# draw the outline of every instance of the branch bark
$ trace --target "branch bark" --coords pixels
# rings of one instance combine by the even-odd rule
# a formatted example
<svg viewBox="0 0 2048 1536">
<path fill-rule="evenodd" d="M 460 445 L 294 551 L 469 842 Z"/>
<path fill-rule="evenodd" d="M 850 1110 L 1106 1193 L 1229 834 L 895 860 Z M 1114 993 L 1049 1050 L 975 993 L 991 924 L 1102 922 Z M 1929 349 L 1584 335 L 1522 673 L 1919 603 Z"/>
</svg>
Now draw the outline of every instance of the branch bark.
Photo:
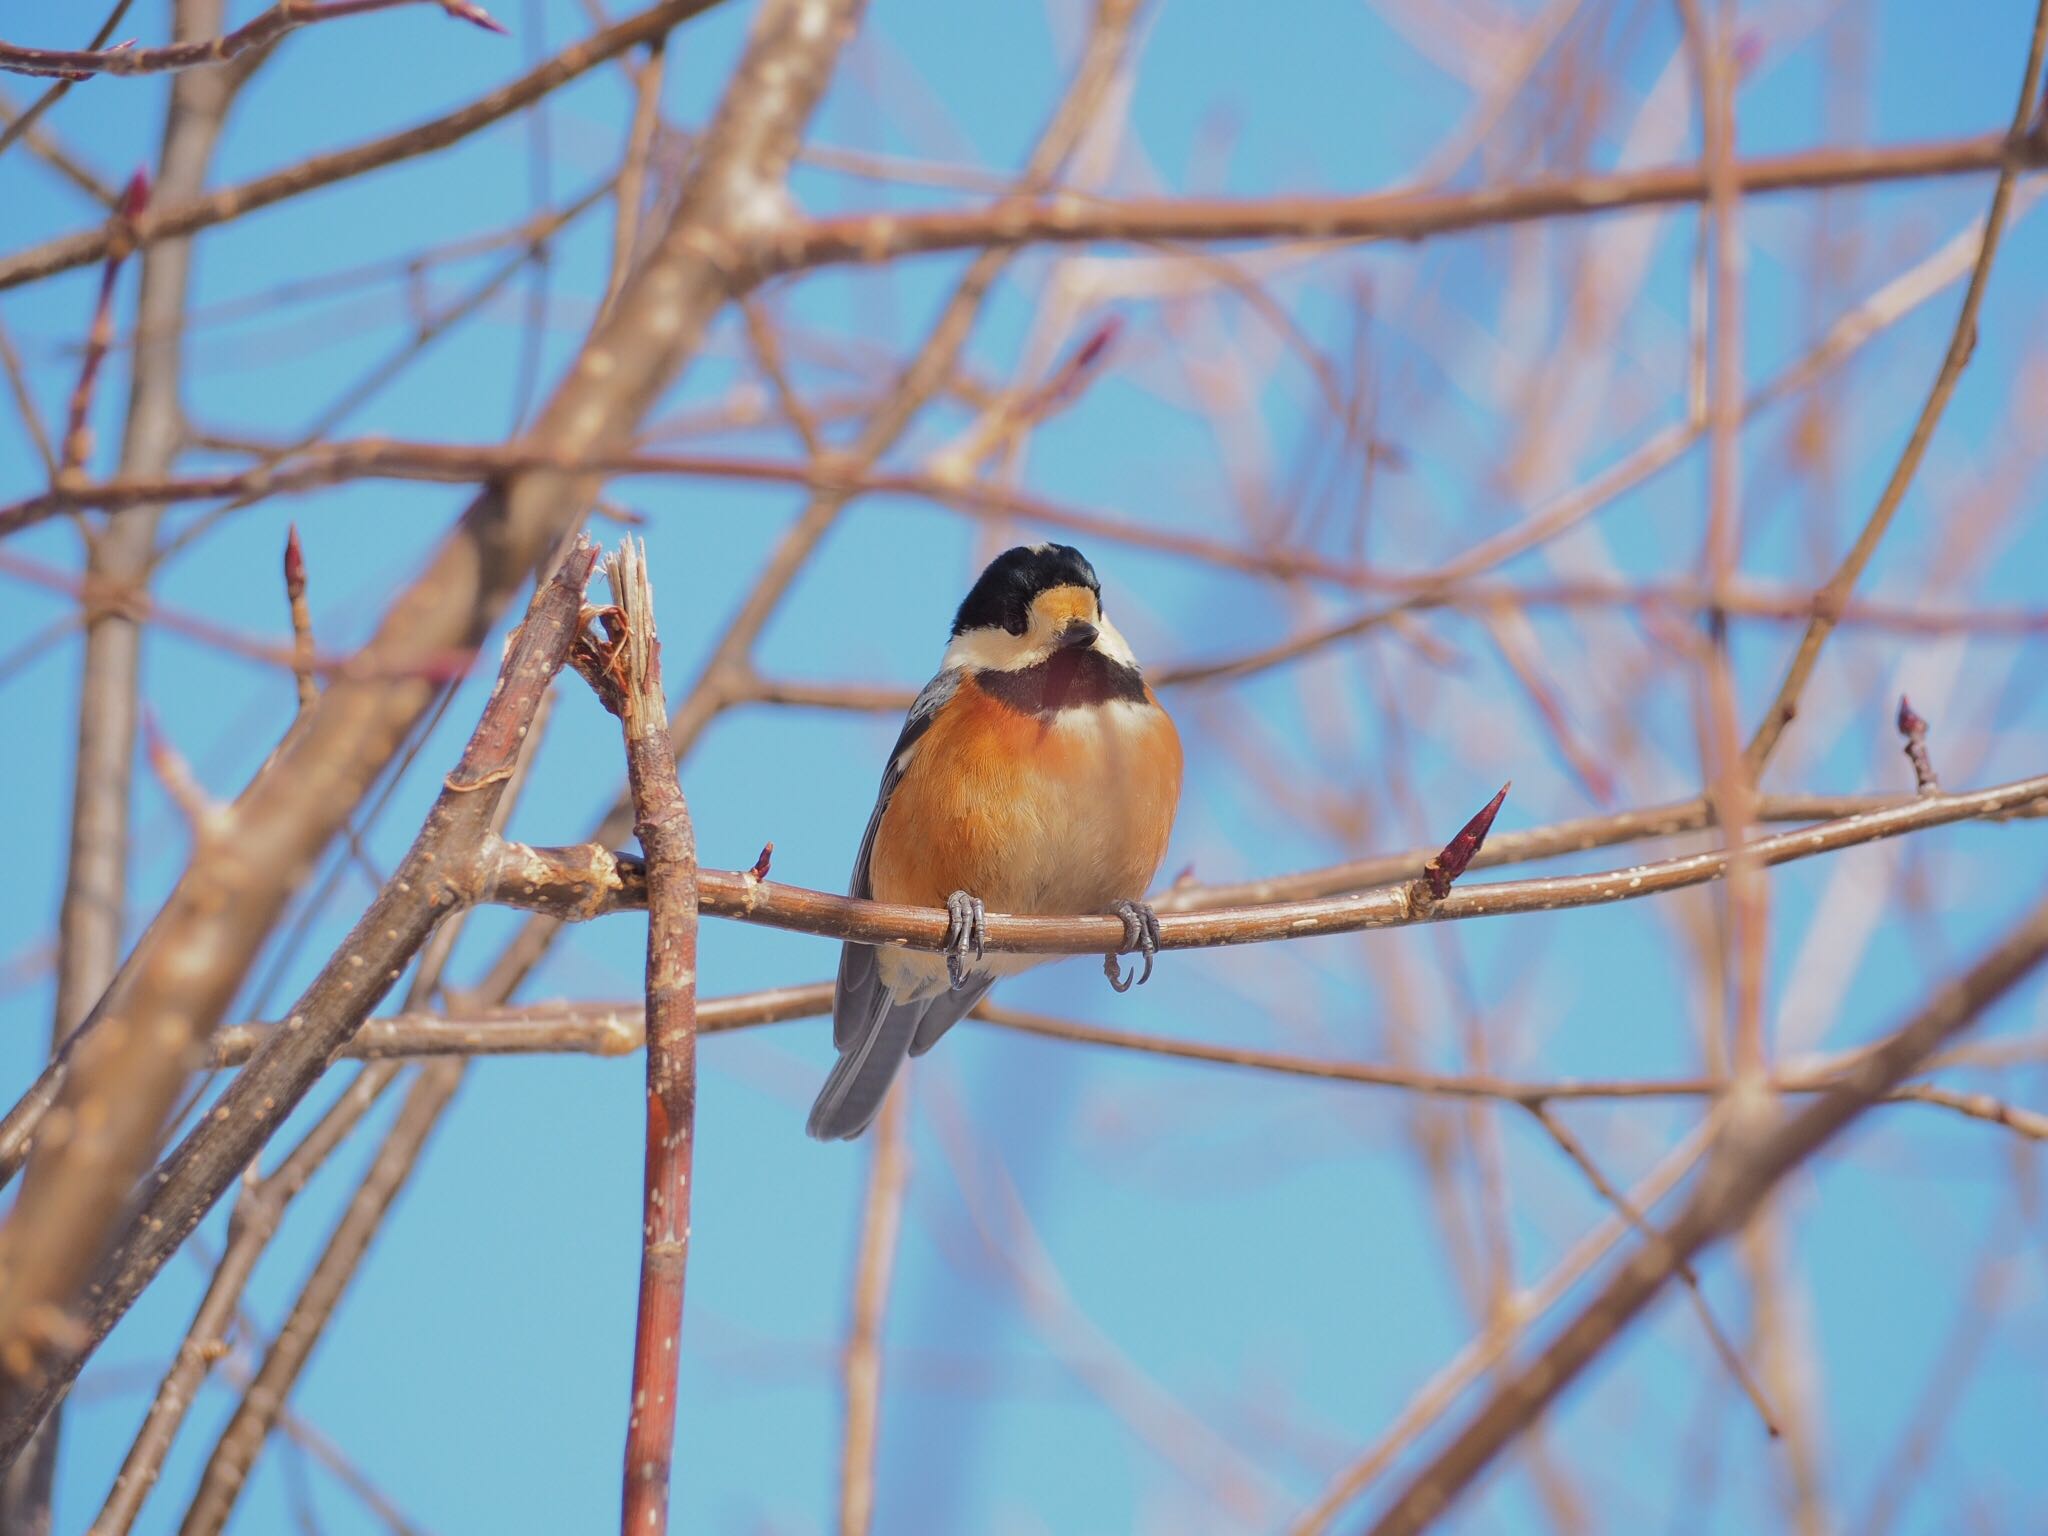
<svg viewBox="0 0 2048 1536">
<path fill-rule="evenodd" d="M 1245 906 L 1220 906 L 1198 889 L 1160 902 L 1160 949 L 1202 948 L 1297 939 L 1432 922 L 1561 910 L 1643 898 L 1725 878 L 1733 853 L 1719 847 L 1684 856 L 1589 874 L 1456 886 L 1439 900 L 1423 886 L 1419 866 L 1403 884 Z M 757 879 L 749 872 L 699 870 L 699 906 L 705 914 L 836 939 L 935 951 L 943 947 L 949 920 L 945 910 L 874 902 Z M 645 873 L 640 861 L 591 844 L 549 849 L 507 843 L 497 879 L 484 899 L 577 921 L 646 905 Z M 2048 774 L 1982 790 L 1893 801 L 1888 807 L 1754 840 L 1739 851 L 1761 869 L 1958 821 L 2034 810 L 2048 801 Z M 1124 933 L 1120 920 L 1110 915 L 1019 916 L 988 914 L 986 948 L 992 952 L 1102 955 L 1116 951 Z"/>
<path fill-rule="evenodd" d="M 651 590 L 640 545 L 629 537 L 606 566 L 619 619 L 612 643 L 601 650 L 587 640 L 579 643 L 579 662 L 622 723 L 635 830 L 646 857 L 649 918 L 645 982 L 646 1109 L 642 1253 L 623 1479 L 622 1536 L 658 1536 L 667 1529 L 676 1416 L 676 1395 L 690 1226 L 690 1195 L 696 1095 L 697 869 L 694 836 L 672 753 Z"/>
</svg>

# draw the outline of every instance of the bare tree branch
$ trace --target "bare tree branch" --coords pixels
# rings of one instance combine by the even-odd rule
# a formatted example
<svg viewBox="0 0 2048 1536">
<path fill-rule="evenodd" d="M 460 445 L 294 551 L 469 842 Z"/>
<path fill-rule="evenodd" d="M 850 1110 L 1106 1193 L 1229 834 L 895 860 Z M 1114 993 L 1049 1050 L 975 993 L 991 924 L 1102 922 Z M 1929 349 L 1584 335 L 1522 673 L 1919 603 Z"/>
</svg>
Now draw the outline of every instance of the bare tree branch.
<svg viewBox="0 0 2048 1536">
<path fill-rule="evenodd" d="M 1841 1083 L 1813 1103 L 1747 1135 L 1731 1130 L 1716 1149 L 1698 1189 L 1656 1239 L 1640 1246 L 1535 1359 L 1511 1373 L 1471 1415 L 1453 1441 L 1401 1487 L 1385 1512 L 1370 1526 L 1373 1536 L 1411 1536 L 1433 1523 L 1510 1442 L 1642 1313 L 1686 1263 L 1742 1225 L 1786 1175 L 1809 1159 L 2048 957 L 2048 902 L 2041 903 L 1966 972 L 1940 989 L 1924 1008 L 1860 1061 Z"/>
<path fill-rule="evenodd" d="M 1339 199 L 1305 198 L 1209 202 L 1185 198 L 1147 202 L 1013 200 L 962 212 L 857 215 L 819 221 L 764 237 L 755 259 L 771 274 L 835 264 L 872 263 L 939 251 L 1107 241 L 1408 240 L 1542 219 L 1578 217 L 1704 201 L 1709 193 L 1703 168 L 1672 166 L 1446 192 L 1391 192 Z M 2048 147 L 2021 133 L 1892 147 L 1818 149 L 1737 162 L 1735 187 L 1743 196 L 2037 167 L 2048 160 Z M 0 267 L 0 287 L 13 275 Z"/>
<path fill-rule="evenodd" d="M 443 149 L 525 108 L 564 85 L 712 7 L 720 0 L 664 0 L 575 44 L 518 79 L 453 112 L 349 149 L 312 157 L 255 180 L 172 203 L 163 203 L 134 226 L 133 239 L 144 247 L 160 239 L 188 235 L 334 183 Z M 65 236 L 0 261 L 0 291 L 94 262 L 104 257 L 115 235 L 110 228 Z"/>
<path fill-rule="evenodd" d="M 298 873 L 340 827 L 431 700 L 431 686 L 415 681 L 337 684 L 328 689 L 234 806 L 234 836 L 200 850 L 112 989 L 72 1065 L 67 1139 L 42 1143 L 0 1239 L 0 1373 L 18 1387 L 38 1376 L 33 1318 L 50 1325 L 103 1250 L 129 1183 L 141 1170 L 201 1041 L 221 1016 Z M 725 234 L 757 215 L 763 185 L 778 184 L 858 8 L 858 0 L 772 0 L 764 9 L 668 229 L 536 423 L 530 437 L 577 456 L 619 442 L 691 353 L 711 315 L 730 294 Z M 514 478 L 479 497 L 414 585 L 394 603 L 368 649 L 392 662 L 479 643 L 519 584 L 586 509 L 595 489 L 585 477 L 539 474 Z M 88 1117 L 75 1112 L 86 1097 L 118 1112 Z M 15 1423 L 15 1402 L 0 1400 L 0 1421 Z"/>
<path fill-rule="evenodd" d="M 1818 609 L 1806 630 L 1771 703 L 1744 751 L 1750 778 L 1757 779 L 1797 711 L 1798 702 L 1841 611 L 1884 536 L 1918 470 L 1926 450 L 1977 344 L 1977 317 L 2010 212 L 2020 163 L 2001 163 L 1979 251 L 1943 362 L 1891 475 L 1858 536 L 1820 592 Z M 2043 0 L 2034 17 L 2010 135 L 2012 142 L 2030 144 L 2036 154 L 2048 149 L 2048 135 L 2026 133 L 2037 110 L 2036 85 L 2048 39 L 2048 0 Z"/>
<path fill-rule="evenodd" d="M 8 1248 L 13 1352 L 0 1360 L 9 1381 L 0 1424 L 0 1459 L 11 1458 L 91 1350 L 268 1140 L 440 922 L 487 876 L 492 857 L 491 817 L 512 776 L 521 742 L 572 640 L 596 550 L 581 541 L 538 594 L 504 661 L 499 686 L 407 857 L 275 1036 L 232 1083 L 219 1104 L 181 1144 L 152 1185 L 125 1244 L 108 1256 L 78 1315 L 70 1301 L 76 1285 L 60 1266 L 90 1264 L 97 1254 L 102 1228 L 120 1215 L 130 1181 L 87 1184 L 77 1208 L 57 1207 L 59 1220 L 41 1225 L 35 1245 L 23 1243 L 28 1183 L 1 1237 L 22 1245 Z M 60 1118 L 85 1104 L 91 1122 L 111 1118 L 85 1056 L 107 1019 L 86 1024 L 72 1049 L 73 1071 L 39 1136 L 39 1155 L 70 1150 L 79 1138 Z"/>
</svg>

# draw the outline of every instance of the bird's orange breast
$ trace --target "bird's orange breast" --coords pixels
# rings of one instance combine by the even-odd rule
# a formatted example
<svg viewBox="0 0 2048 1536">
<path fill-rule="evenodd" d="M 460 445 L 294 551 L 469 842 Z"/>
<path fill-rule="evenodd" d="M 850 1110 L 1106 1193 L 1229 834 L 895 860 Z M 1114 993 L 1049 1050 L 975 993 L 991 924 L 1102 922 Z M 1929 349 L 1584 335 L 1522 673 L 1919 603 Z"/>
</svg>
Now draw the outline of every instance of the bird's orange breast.
<svg viewBox="0 0 2048 1536">
<path fill-rule="evenodd" d="M 969 891 L 994 911 L 1049 914 L 1103 910 L 1117 900 L 1141 898 L 1165 853 L 1180 788 L 1183 759 L 1176 729 L 1148 690 L 1144 702 L 1116 701 L 1041 716 L 1020 712 L 984 692 L 969 676 L 921 739 L 878 827 L 870 867 L 874 896 L 881 900 L 935 907 L 955 890 Z"/>
</svg>

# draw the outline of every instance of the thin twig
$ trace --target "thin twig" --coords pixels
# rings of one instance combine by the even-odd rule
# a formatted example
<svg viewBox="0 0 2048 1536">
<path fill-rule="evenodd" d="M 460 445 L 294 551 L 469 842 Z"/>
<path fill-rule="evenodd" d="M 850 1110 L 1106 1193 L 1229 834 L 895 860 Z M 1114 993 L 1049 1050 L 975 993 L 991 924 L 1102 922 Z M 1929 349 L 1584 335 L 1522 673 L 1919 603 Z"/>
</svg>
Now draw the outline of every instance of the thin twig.
<svg viewBox="0 0 2048 1536">
<path fill-rule="evenodd" d="M 304 194 L 450 146 L 518 112 L 574 80 L 719 4 L 721 0 L 663 0 L 582 40 L 517 79 L 447 114 L 344 150 L 313 156 L 251 181 L 167 203 L 137 222 L 131 238 L 138 244 L 194 233 Z M 101 260 L 117 237 L 104 228 L 62 237 L 0 261 L 0 290 Z"/>
<path fill-rule="evenodd" d="M 1639 899 L 1723 879 L 1734 853 L 1720 847 L 1680 857 L 1590 874 L 1457 886 L 1442 899 L 1419 900 L 1407 885 L 1232 908 L 1189 902 L 1162 912 L 1159 935 L 1161 949 L 1199 948 L 1298 939 L 1422 923 L 1573 909 Z M 938 951 L 947 940 L 946 910 L 875 902 L 751 878 L 747 872 L 699 870 L 699 905 L 706 914 L 842 940 Z M 494 881 L 482 899 L 578 921 L 645 906 L 644 871 L 637 860 L 593 844 L 551 849 L 507 843 Z M 2030 809 L 2048 798 L 2048 774 L 1972 792 L 1919 797 L 1878 810 L 1753 840 L 1741 852 L 1764 869 L 1954 822 Z M 1117 948 L 1124 930 L 1113 915 L 1024 916 L 988 914 L 986 946 L 990 952 L 1103 955 Z"/>
<path fill-rule="evenodd" d="M 0 133 L 0 156 L 18 140 L 26 138 L 33 130 L 38 120 L 66 94 L 76 82 L 66 77 L 50 87 Z M 97 50 L 107 43 L 133 4 L 133 0 L 117 0 L 115 4 L 87 46 L 89 50 Z"/>
<path fill-rule="evenodd" d="M 660 121 L 660 101 L 665 74 L 666 52 L 665 37 L 657 37 L 648 44 L 646 56 L 633 70 L 634 106 L 625 153 L 614 194 L 616 210 L 611 265 L 598 316 L 601 320 L 622 288 L 636 258 L 648 163 Z"/>
<path fill-rule="evenodd" d="M 296 680 L 298 709 L 302 714 L 316 702 L 315 665 L 316 651 L 307 596 L 307 572 L 296 523 L 289 525 L 283 561 L 283 574 L 293 636 L 293 669 Z"/>
<path fill-rule="evenodd" d="M 841 1460 L 838 1527 L 841 1536 L 866 1536 L 873 1524 L 882 1386 L 882 1347 L 884 1323 L 908 1177 L 907 1139 L 908 1083 L 901 1080 L 886 1097 L 878 1116 L 855 1275 L 852 1327 L 845 1351 L 845 1429 Z"/>
<path fill-rule="evenodd" d="M 1914 771 L 1916 792 L 1922 795 L 1941 793 L 1941 787 L 1927 746 L 1928 722 L 1912 709 L 1907 697 L 1902 693 L 1896 718 L 1897 729 L 1903 740 L 1903 751 Z"/>
<path fill-rule="evenodd" d="M 269 46 L 288 33 L 308 24 L 421 3 L 429 0 L 282 0 L 243 26 L 218 37 L 188 41 L 151 49 L 135 49 L 127 44 L 82 51 L 36 49 L 0 42 L 0 71 L 77 81 L 98 74 L 129 76 L 178 71 L 198 66 L 226 63 L 247 52 Z M 430 0 L 449 15 L 490 31 L 504 33 L 506 29 L 469 0 Z"/>
<path fill-rule="evenodd" d="M 1797 711 L 1800 698 L 1842 610 L 1884 536 L 1918 470 L 1928 446 L 1976 346 L 1978 313 L 2011 208 L 2020 161 L 2002 161 L 1977 257 L 1943 362 L 1888 482 L 1853 545 L 1818 594 L 1818 605 L 1771 703 L 1744 751 L 1751 780 L 1756 780 Z M 2013 141 L 2031 143 L 2035 152 L 2048 151 L 2048 136 L 2025 137 L 2037 108 L 2035 89 L 2048 39 L 2048 0 L 2040 0 L 2035 13 L 2011 131 Z"/>
<path fill-rule="evenodd" d="M 396 1119 L 321 1254 L 312 1273 L 237 1408 L 215 1444 L 181 1528 L 181 1536 L 216 1536 L 231 1514 L 257 1456 L 354 1273 L 375 1236 L 460 1079 L 461 1062 L 436 1059 L 418 1069 Z"/>
<path fill-rule="evenodd" d="M 325 1114 L 272 1173 L 244 1187 L 231 1213 L 227 1245 L 195 1315 L 88 1536 L 126 1536 L 160 1475 L 163 1463 L 212 1363 L 223 1350 L 254 1266 L 280 1223 L 285 1209 L 398 1074 L 395 1066 L 379 1063 L 360 1072 Z"/>
<path fill-rule="evenodd" d="M 59 463 L 39 413 L 18 353 L 4 327 L 0 325 L 0 371 L 4 371 L 20 420 L 44 468 L 46 479 L 54 482 L 59 472 Z"/>
<path fill-rule="evenodd" d="M 111 212 L 119 202 L 121 192 L 103 178 L 96 169 L 86 163 L 46 130 L 30 124 L 21 135 L 21 141 L 30 153 L 39 158 L 66 181 L 102 208 Z M 16 104 L 4 93 L 0 93 L 0 128 L 9 130 L 33 109 L 24 109 Z"/>
<path fill-rule="evenodd" d="M 982 1024 L 1046 1039 L 1316 1080 L 1527 1107 L 1565 1102 L 1628 1102 L 1721 1097 L 1733 1086 L 1725 1077 L 1519 1079 L 1483 1074 L 1434 1072 L 1406 1065 L 1322 1059 L 1261 1049 L 1162 1037 L 1034 1013 L 984 1001 L 968 1017 Z M 641 1006 L 621 1000 L 465 1010 L 457 1014 L 412 1013 L 369 1019 L 341 1054 L 349 1059 L 386 1060 L 442 1055 L 631 1054 L 642 1046 Z M 699 1000 L 699 1035 L 711 1035 L 825 1015 L 832 1005 L 833 983 L 819 982 Z M 1895 1090 L 1889 1101 L 1925 1104 L 2002 1126 L 2032 1140 L 2048 1140 L 2048 1115 L 1991 1097 L 1918 1084 Z M 1824 1091 L 1862 1056 L 1858 1051 L 1808 1062 L 1783 1063 L 1768 1085 L 1775 1094 L 1806 1095 Z M 227 1026 L 215 1036 L 214 1066 L 223 1070 L 244 1064 L 278 1026 L 249 1023 Z M 48 1089 L 40 1082 L 7 1118 L 31 1121 L 47 1103 Z M 1981 1065 L 1975 1056 L 1956 1052 L 1931 1064 L 1941 1068 Z"/>
<path fill-rule="evenodd" d="M 132 247 L 132 241 L 123 238 L 112 244 L 104 262 L 98 294 L 84 349 L 78 378 L 67 410 L 67 422 L 61 445 L 58 479 L 80 477 L 93 445 L 90 416 L 99 370 L 114 336 L 113 299 L 118 275 Z M 126 230 L 147 207 L 150 196 L 150 177 L 138 168 L 126 186 L 116 216 L 117 226 Z"/>
<path fill-rule="evenodd" d="M 1695 1312 L 1711 1346 L 1733 1380 L 1753 1406 L 1771 1439 L 1780 1438 L 1782 1431 L 1761 1387 L 1718 1321 L 1705 1297 L 1696 1270 L 1689 1262 L 1678 1269 L 1678 1276 L 1687 1288 Z M 1635 1205 L 1607 1179 L 1577 1136 L 1546 1103 L 1536 1102 L 1527 1105 L 1530 1114 L 1581 1172 L 1599 1196 L 1622 1215 L 1641 1238 L 1654 1243 L 1658 1236 Z"/>
<path fill-rule="evenodd" d="M 1700 166 L 1683 165 L 1499 185 L 1467 191 L 1380 193 L 1351 198 L 1283 198 L 1241 201 L 1185 199 L 1122 202 L 1009 200 L 962 212 L 858 214 L 822 220 L 765 235 L 756 256 L 765 275 L 838 264 L 870 263 L 949 250 L 1108 241 L 1407 240 L 1542 219 L 1584 217 L 1629 209 L 1701 202 L 1708 196 L 1706 173 Z M 2048 156 L 2048 147 L 2018 133 L 1884 148 L 1827 147 L 1737 162 L 1734 183 L 1742 195 L 1872 184 L 2040 165 Z M 0 287 L 12 275 L 0 268 Z"/>
</svg>

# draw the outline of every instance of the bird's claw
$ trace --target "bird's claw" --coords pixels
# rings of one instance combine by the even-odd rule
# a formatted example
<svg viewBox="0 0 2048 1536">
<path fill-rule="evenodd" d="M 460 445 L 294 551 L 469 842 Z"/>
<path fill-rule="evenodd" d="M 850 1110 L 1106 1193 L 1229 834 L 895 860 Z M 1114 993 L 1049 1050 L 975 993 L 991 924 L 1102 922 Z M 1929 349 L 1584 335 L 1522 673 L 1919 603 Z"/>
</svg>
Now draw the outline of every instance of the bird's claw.
<svg viewBox="0 0 2048 1536">
<path fill-rule="evenodd" d="M 955 891 L 946 900 L 949 922 L 943 946 L 951 988 L 957 992 L 969 984 L 966 962 L 969 952 L 976 961 L 984 957 L 987 943 L 987 920 L 983 901 L 964 891 Z"/>
<path fill-rule="evenodd" d="M 1114 991 L 1122 993 L 1149 980 L 1153 972 L 1154 960 L 1160 941 L 1159 919 L 1151 907 L 1145 903 L 1123 900 L 1114 904 L 1112 910 L 1125 926 L 1123 940 L 1117 951 L 1105 957 L 1104 970 Z M 1142 969 L 1135 968 L 1129 978 L 1123 975 L 1117 957 L 1137 951 L 1142 957 Z"/>
</svg>

